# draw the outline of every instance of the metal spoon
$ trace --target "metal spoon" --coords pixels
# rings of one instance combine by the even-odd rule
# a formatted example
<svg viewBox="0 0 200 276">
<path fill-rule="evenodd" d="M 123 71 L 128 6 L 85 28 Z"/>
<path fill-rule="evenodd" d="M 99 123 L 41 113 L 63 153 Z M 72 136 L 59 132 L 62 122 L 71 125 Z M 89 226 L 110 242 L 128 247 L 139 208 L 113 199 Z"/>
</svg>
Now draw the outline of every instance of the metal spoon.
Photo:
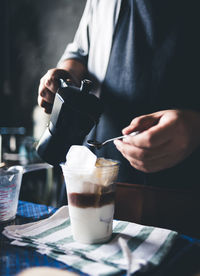
<svg viewBox="0 0 200 276">
<path fill-rule="evenodd" d="M 129 136 L 134 136 L 140 133 L 138 132 L 140 131 L 136 131 L 131 133 L 130 134 L 117 137 L 112 138 L 107 140 L 103 142 L 101 142 L 94 140 L 89 140 L 88 139 L 87 144 L 96 148 L 99 149 L 103 146 L 109 142 L 116 140 L 120 140 Z"/>
</svg>

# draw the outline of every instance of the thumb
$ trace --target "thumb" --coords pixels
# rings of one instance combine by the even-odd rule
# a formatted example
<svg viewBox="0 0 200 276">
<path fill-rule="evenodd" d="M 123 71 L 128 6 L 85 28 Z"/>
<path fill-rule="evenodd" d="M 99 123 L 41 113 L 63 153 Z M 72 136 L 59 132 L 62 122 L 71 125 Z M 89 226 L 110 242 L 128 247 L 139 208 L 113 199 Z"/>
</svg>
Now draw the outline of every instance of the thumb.
<svg viewBox="0 0 200 276">
<path fill-rule="evenodd" d="M 157 124 L 162 116 L 162 112 L 157 112 L 155 113 L 150 114 L 146 115 L 143 115 L 135 118 L 131 121 L 130 125 L 123 129 L 122 132 L 125 136 L 126 135 L 134 131 L 139 131 L 141 132 L 148 129 L 153 126 Z"/>
</svg>

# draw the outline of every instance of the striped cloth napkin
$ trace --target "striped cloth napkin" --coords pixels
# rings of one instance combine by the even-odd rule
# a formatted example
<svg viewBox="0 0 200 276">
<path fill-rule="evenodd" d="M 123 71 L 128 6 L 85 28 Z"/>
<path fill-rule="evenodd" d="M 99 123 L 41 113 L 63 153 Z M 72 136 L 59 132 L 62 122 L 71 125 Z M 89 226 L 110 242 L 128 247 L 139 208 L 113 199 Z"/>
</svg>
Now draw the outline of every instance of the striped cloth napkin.
<svg viewBox="0 0 200 276">
<path fill-rule="evenodd" d="M 11 244 L 21 246 L 27 246 L 36 249 L 39 253 L 47 255 L 72 267 L 90 275 L 111 275 L 122 272 L 126 269 L 128 275 L 140 270 L 147 270 L 159 265 L 170 249 L 174 241 L 178 234 L 176 232 L 164 229 L 152 227 L 121 221 L 114 220 L 113 225 L 113 232 L 111 240 L 107 243 L 90 245 L 78 243 L 73 240 L 71 232 L 69 215 L 67 206 L 63 206 L 55 213 L 51 217 L 35 222 L 22 225 L 11 225 L 4 228 L 3 234 L 8 238 L 12 240 Z"/>
</svg>

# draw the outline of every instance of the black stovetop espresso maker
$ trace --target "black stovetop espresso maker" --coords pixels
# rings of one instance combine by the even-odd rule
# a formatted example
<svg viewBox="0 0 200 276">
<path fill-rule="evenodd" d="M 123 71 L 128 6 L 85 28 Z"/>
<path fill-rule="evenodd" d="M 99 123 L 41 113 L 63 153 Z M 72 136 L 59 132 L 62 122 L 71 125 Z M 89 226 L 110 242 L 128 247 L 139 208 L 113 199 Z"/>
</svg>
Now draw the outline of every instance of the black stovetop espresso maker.
<svg viewBox="0 0 200 276">
<path fill-rule="evenodd" d="M 37 146 L 36 150 L 41 158 L 48 163 L 53 165 L 57 165 L 65 161 L 67 152 L 72 145 L 81 145 L 86 137 L 94 126 L 98 123 L 102 110 L 102 105 L 99 99 L 95 95 L 91 93 L 91 81 L 87 80 L 83 80 L 80 88 L 74 86 L 60 79 L 61 85 L 56 94 L 49 123 Z"/>
</svg>

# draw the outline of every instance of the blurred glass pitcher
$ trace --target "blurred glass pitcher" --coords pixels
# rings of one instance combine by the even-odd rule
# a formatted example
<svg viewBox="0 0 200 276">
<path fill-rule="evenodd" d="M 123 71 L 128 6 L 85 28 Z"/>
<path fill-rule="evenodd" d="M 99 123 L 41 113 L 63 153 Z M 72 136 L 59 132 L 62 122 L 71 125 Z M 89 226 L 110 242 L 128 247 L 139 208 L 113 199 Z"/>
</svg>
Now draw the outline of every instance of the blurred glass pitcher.
<svg viewBox="0 0 200 276">
<path fill-rule="evenodd" d="M 4 167 L 0 169 L 0 223 L 6 222 L 14 219 L 16 215 L 18 203 L 19 196 L 21 185 L 23 174 L 28 172 L 35 171 L 43 169 L 48 169 L 52 167 L 52 166 L 46 163 L 38 163 L 36 164 L 32 164 L 24 166 L 22 166 L 18 165 L 7 168 Z"/>
</svg>

